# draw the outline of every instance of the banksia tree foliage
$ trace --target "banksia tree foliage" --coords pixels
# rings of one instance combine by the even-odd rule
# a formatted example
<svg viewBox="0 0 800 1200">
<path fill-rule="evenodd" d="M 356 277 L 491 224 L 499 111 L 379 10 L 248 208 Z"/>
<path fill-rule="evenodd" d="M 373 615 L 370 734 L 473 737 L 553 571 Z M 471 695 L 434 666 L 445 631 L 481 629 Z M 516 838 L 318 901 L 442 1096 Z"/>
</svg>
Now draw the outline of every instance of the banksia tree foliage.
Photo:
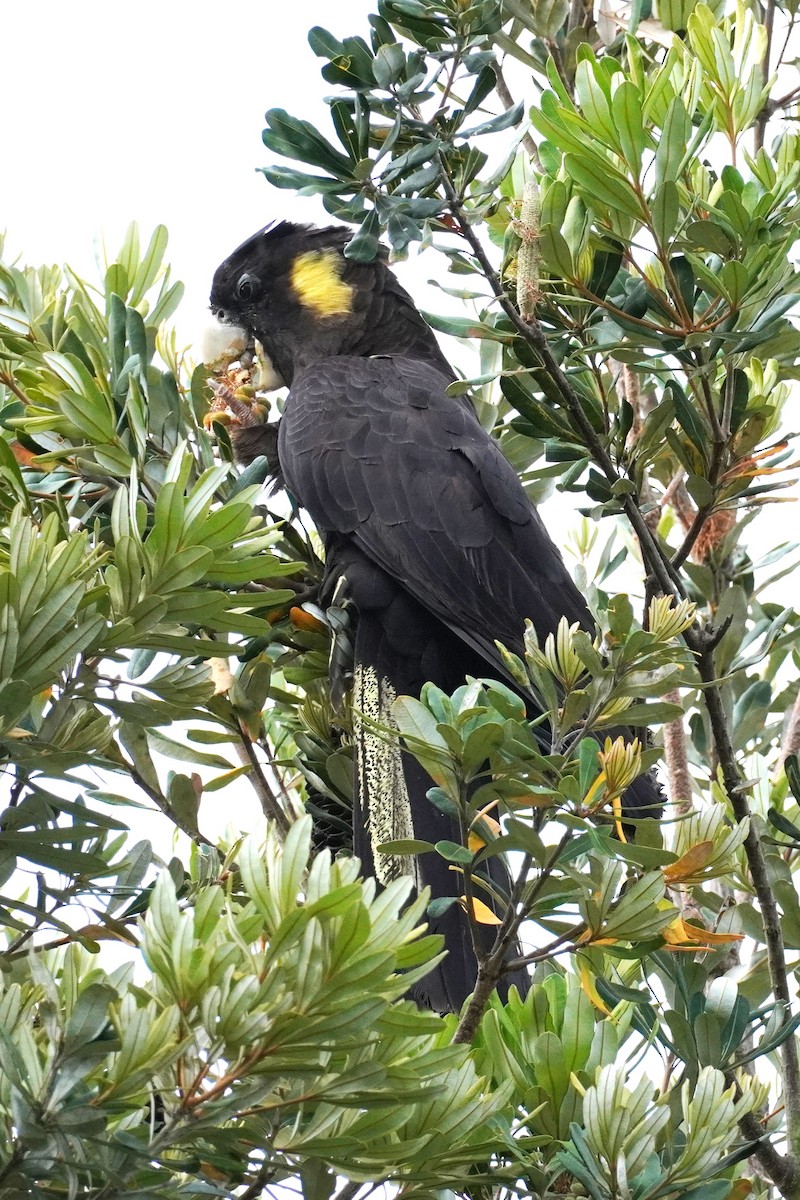
<svg viewBox="0 0 800 1200">
<path fill-rule="evenodd" d="M 369 261 L 384 241 L 398 260 L 420 245 L 449 298 L 433 327 L 475 345 L 475 370 L 459 382 L 538 502 L 556 490 L 578 498 L 570 563 L 597 620 L 596 636 L 564 622 L 555 636 L 504 659 L 521 693 L 534 692 L 550 724 L 545 743 L 516 692 L 494 680 L 469 680 L 450 697 L 431 687 L 394 705 L 404 745 L 432 774 L 431 802 L 458 817 L 460 841 L 387 845 L 392 855 L 441 854 L 464 880 L 460 903 L 472 921 L 496 924 L 495 949 L 483 952 L 476 994 L 457 1018 L 419 1012 L 403 995 L 441 949 L 424 931 L 427 897 L 412 899 L 403 880 L 378 893 L 348 854 L 352 716 L 329 697 L 327 669 L 334 614 L 314 608 L 322 570 L 317 539 L 280 496 L 264 491 L 272 461 L 237 470 L 206 371 L 178 352 L 167 323 L 181 296 L 164 267 L 165 231 L 141 246 L 134 228 L 98 283 L 53 269 L 0 266 L 0 744 L 5 779 L 0 837 L 0 908 L 7 938 L 0 956 L 0 1191 L 11 1196 L 257 1196 L 283 1181 L 311 1196 L 350 1198 L 384 1181 L 420 1198 L 438 1192 L 592 1196 L 592 1200 L 711 1200 L 800 1191 L 800 1072 L 796 1044 L 800 904 L 794 879 L 800 835 L 798 615 L 788 583 L 795 551 L 769 513 L 792 514 L 793 451 L 784 412 L 797 372 L 797 148 L 792 5 L 668 3 L 598 11 L 559 0 L 383 0 L 357 36 L 310 30 L 330 99 L 330 129 L 273 107 L 264 133 L 271 186 L 320 195 L 332 216 L 353 226 L 347 255 Z M 663 821 L 626 821 L 618 801 L 632 779 L 658 762 L 670 796 Z M 492 990 L 519 936 L 533 986 L 503 1005 Z M 210 832 L 213 810 L 234 795 L 264 820 L 257 831 Z M 169 862 L 135 833 L 143 806 L 178 836 Z M 486 858 L 513 851 L 511 894 L 486 897 Z M 642 730 L 626 745 L 617 728 Z"/>
</svg>

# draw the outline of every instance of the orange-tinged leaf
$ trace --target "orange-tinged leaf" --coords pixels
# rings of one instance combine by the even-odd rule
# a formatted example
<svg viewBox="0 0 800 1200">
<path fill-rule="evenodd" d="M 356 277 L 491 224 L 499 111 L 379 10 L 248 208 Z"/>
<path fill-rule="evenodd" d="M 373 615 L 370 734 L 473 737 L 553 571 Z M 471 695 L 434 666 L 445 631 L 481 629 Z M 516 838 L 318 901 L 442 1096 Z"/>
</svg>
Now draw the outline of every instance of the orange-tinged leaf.
<svg viewBox="0 0 800 1200">
<path fill-rule="evenodd" d="M 665 881 L 668 885 L 681 882 L 694 876 L 706 866 L 714 850 L 714 845 L 712 841 L 708 840 L 696 844 L 677 860 L 662 869 Z"/>
<path fill-rule="evenodd" d="M 299 629 L 307 631 L 324 633 L 328 630 L 325 625 L 315 617 L 299 607 L 292 607 L 289 613 L 292 624 Z"/>
<path fill-rule="evenodd" d="M 687 921 L 684 925 L 691 935 L 713 946 L 726 944 L 744 939 L 744 934 L 730 932 L 728 933 L 720 933 L 704 929 L 703 927 Z"/>
<path fill-rule="evenodd" d="M 598 946 L 611 945 L 615 944 L 618 939 L 611 937 L 598 937 L 593 930 L 588 929 L 575 940 L 577 944 L 590 944 L 594 946 Z"/>
<path fill-rule="evenodd" d="M 484 824 L 496 837 L 500 836 L 501 831 L 501 827 L 498 821 L 483 814 L 479 814 L 468 834 L 468 849 L 474 854 L 486 846 L 486 839 L 482 837 L 480 833 L 473 828 L 477 824 Z M 495 801 L 490 807 L 491 807 L 497 802 Z"/>
<path fill-rule="evenodd" d="M 672 947 L 679 947 L 688 945 L 695 949 L 710 949 L 717 945 L 725 944 L 743 939 L 744 935 L 736 933 L 718 933 L 709 931 L 694 923 L 686 921 L 679 917 L 662 931 L 662 937 L 667 944 Z"/>
<path fill-rule="evenodd" d="M 16 441 L 9 442 L 9 447 L 14 457 L 19 464 L 23 466 L 28 466 L 44 473 L 49 473 L 54 470 L 55 464 L 47 460 L 43 454 L 32 451 L 28 449 Z"/>
<path fill-rule="evenodd" d="M 82 927 L 77 931 L 80 935 L 96 941 L 121 941 L 136 946 L 140 945 L 134 934 L 123 927 L 115 921 L 113 927 L 89 924 Z"/>
<path fill-rule="evenodd" d="M 215 1182 L 224 1183 L 230 1178 L 229 1175 L 221 1171 L 212 1164 L 205 1162 L 200 1162 L 200 1170 L 210 1179 Z"/>
<path fill-rule="evenodd" d="M 485 925 L 502 925 L 502 919 L 481 900 L 474 898 L 472 901 L 472 909 L 471 916 L 477 923 Z M 466 897 L 460 897 L 459 902 L 466 912 L 470 912 Z"/>
<path fill-rule="evenodd" d="M 475 820 L 477 821 L 479 818 L 486 817 L 488 813 L 498 805 L 498 799 L 496 798 L 483 807 L 476 815 Z"/>
<path fill-rule="evenodd" d="M 563 798 L 556 798 L 554 793 L 545 794 L 529 793 L 523 793 L 516 796 L 508 796 L 504 797 L 504 803 L 509 807 L 523 808 L 522 809 L 553 806 L 554 803 L 563 802 Z"/>
</svg>

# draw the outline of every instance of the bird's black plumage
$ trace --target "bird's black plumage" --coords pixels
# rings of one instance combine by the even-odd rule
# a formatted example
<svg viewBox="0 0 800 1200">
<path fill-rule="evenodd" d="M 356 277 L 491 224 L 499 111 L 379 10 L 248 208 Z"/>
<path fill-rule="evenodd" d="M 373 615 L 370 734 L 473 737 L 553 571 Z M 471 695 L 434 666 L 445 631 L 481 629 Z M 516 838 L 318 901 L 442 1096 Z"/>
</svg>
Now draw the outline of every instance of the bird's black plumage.
<svg viewBox="0 0 800 1200">
<path fill-rule="evenodd" d="M 592 629 L 590 614 L 549 535 L 496 441 L 482 429 L 469 403 L 445 394 L 453 373 L 414 303 L 382 261 L 362 265 L 342 257 L 348 232 L 284 224 L 255 235 L 222 264 L 214 278 L 210 304 L 222 320 L 239 325 L 259 340 L 290 390 L 277 440 L 280 464 L 289 492 L 308 510 L 325 539 L 328 593 L 340 579 L 358 615 L 355 643 L 357 701 L 385 715 L 393 696 L 417 692 L 427 679 L 450 692 L 469 674 L 507 674 L 494 641 L 521 655 L 525 617 L 531 617 L 540 640 L 556 629 L 561 616 Z M 417 764 L 364 731 L 357 743 L 355 848 L 378 878 L 392 867 L 375 861 L 371 845 L 394 837 L 453 838 L 451 822 L 425 798 L 431 781 Z M 458 1007 L 474 984 L 475 963 L 463 914 L 450 910 L 444 928 L 449 957 L 430 986 L 427 998 L 434 1007 Z M 661 804 L 658 786 L 645 776 L 623 798 L 628 814 L 657 815 Z M 420 858 L 421 879 L 438 895 L 457 892 L 457 878 L 435 854 Z M 295 264 L 315 264 L 321 266 L 313 286 Z M 327 305 L 320 290 L 326 277 L 339 301 Z M 409 796 L 406 810 L 396 799 L 403 787 Z"/>
</svg>

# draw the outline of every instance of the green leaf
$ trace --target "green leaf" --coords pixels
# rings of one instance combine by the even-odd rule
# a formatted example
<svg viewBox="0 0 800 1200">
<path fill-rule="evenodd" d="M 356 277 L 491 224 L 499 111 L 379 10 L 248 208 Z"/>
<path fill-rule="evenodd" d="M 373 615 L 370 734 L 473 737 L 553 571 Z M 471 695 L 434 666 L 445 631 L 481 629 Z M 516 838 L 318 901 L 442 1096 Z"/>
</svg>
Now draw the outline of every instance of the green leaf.
<svg viewBox="0 0 800 1200">
<path fill-rule="evenodd" d="M 5 731 L 14 727 L 22 716 L 29 708 L 33 700 L 33 691 L 29 684 L 24 680 L 5 679 L 0 685 L 0 730 Z"/>
<path fill-rule="evenodd" d="M 457 786 L 452 768 L 450 752 L 433 716 L 424 705 L 414 698 L 401 696 L 392 704 L 392 714 L 399 730 L 414 755 L 431 776 L 437 785 L 441 787 L 450 795 L 457 795 Z"/>
<path fill-rule="evenodd" d="M 551 224 L 544 224 L 540 230 L 538 246 L 542 259 L 547 267 L 555 274 L 566 280 L 572 280 L 575 276 L 575 269 L 571 252 L 568 244 L 562 233 Z"/>
<path fill-rule="evenodd" d="M 800 803 L 800 765 L 796 754 L 789 754 L 784 761 L 784 770 L 792 793 L 796 800 Z"/>
<path fill-rule="evenodd" d="M 643 151 L 647 143 L 643 125 L 641 96 L 638 89 L 625 79 L 617 88 L 612 97 L 612 105 L 613 121 L 623 156 L 633 175 L 638 175 Z"/>
<path fill-rule="evenodd" d="M 709 482 L 704 477 L 692 474 L 686 478 L 686 488 L 692 498 L 699 507 L 707 507 L 712 505 L 714 498 L 714 491 Z"/>
<path fill-rule="evenodd" d="M 668 245 L 675 232 L 678 224 L 680 208 L 679 194 L 676 184 L 670 180 L 666 180 L 661 186 L 657 188 L 651 206 L 653 232 L 663 247 Z"/>
<path fill-rule="evenodd" d="M 676 418 L 680 426 L 700 453 L 705 462 L 710 442 L 710 436 L 701 417 L 688 399 L 686 394 L 676 380 L 670 379 L 667 384 L 667 388 L 671 394 L 674 405 Z"/>
<path fill-rule="evenodd" d="M 269 109 L 265 115 L 267 126 L 262 135 L 265 145 L 287 157 L 307 162 L 329 171 L 338 178 L 351 178 L 352 162 L 334 148 L 310 123 L 293 117 L 282 108 Z"/>
<path fill-rule="evenodd" d="M 671 905 L 661 910 L 655 907 L 657 901 L 663 898 L 665 889 L 664 879 L 661 872 L 650 872 L 634 883 L 622 896 L 609 915 L 602 928 L 604 936 L 622 940 L 642 940 L 652 937 L 675 919 L 677 910 Z"/>
<path fill-rule="evenodd" d="M 143 300 L 146 294 L 157 278 L 168 245 L 168 233 L 165 225 L 158 225 L 153 232 L 150 242 L 133 277 L 130 304 L 135 307 Z"/>
<path fill-rule="evenodd" d="M 691 134 L 691 120 L 681 98 L 676 95 L 669 105 L 656 152 L 655 159 L 656 186 L 660 187 L 664 182 L 677 180 Z"/>
<path fill-rule="evenodd" d="M 580 188 L 585 204 L 590 208 L 594 208 L 599 204 L 615 213 L 641 221 L 646 215 L 634 190 L 622 174 L 613 167 L 610 161 L 584 153 L 570 153 L 565 156 L 565 166 L 568 174 Z"/>
<path fill-rule="evenodd" d="M 435 843 L 435 849 L 438 854 L 447 861 L 459 864 L 468 865 L 472 863 L 474 857 L 471 851 L 457 843 L 449 840 L 442 840 Z"/>
<path fill-rule="evenodd" d="M 107 985 L 96 983 L 90 985 L 81 992 L 66 1024 L 62 1045 L 62 1054 L 65 1058 L 82 1049 L 85 1045 L 98 1039 L 109 1024 L 108 1010 L 110 1003 L 117 997 L 114 989 Z M 111 1048 L 109 1043 L 104 1043 L 104 1053 Z"/>
<path fill-rule="evenodd" d="M 376 847 L 378 853 L 393 855 L 415 855 L 432 851 L 436 848 L 433 843 L 419 839 L 399 839 L 382 843 Z"/>
<path fill-rule="evenodd" d="M 345 247 L 344 251 L 345 257 L 358 262 L 372 262 L 377 256 L 380 248 L 379 237 L 379 219 L 376 211 L 372 210 L 368 214 L 358 231 Z"/>
<path fill-rule="evenodd" d="M 489 134 L 496 133 L 519 124 L 524 113 L 524 104 L 521 100 L 515 105 L 499 115 L 476 126 L 455 132 L 457 138 L 467 138 Z"/>
<path fill-rule="evenodd" d="M 633 704 L 624 711 L 624 720 L 627 725 L 634 726 L 646 726 L 652 724 L 663 724 L 675 720 L 684 715 L 683 705 L 664 702 L 645 702 Z M 611 725 L 619 725 L 621 719 L 619 714 L 603 720 L 598 719 L 594 724 L 599 728 L 605 728 Z"/>
</svg>

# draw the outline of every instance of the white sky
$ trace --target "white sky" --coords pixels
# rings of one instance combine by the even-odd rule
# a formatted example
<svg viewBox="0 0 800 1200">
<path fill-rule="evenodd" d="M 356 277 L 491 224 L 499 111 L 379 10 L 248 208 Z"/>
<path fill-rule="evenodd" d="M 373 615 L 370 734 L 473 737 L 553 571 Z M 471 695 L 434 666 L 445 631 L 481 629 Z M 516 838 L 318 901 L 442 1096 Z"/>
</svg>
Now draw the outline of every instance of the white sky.
<svg viewBox="0 0 800 1200">
<path fill-rule="evenodd" d="M 256 169 L 276 159 L 262 144 L 263 114 L 270 107 L 283 107 L 312 121 L 327 123 L 326 86 L 306 38 L 309 27 L 320 23 L 339 37 L 366 32 L 370 0 L 306 0 L 295 4 L 264 0 L 226 0 L 223 6 L 185 0 L 137 0 L 136 5 L 94 0 L 5 2 L 0 20 L 4 53 L 0 113 L 0 228 L 8 232 L 7 250 L 33 264 L 68 261 L 82 275 L 94 278 L 94 243 L 102 235 L 110 251 L 117 249 L 128 223 L 135 218 L 144 238 L 158 222 L 166 224 L 170 234 L 169 260 L 187 287 L 187 299 L 179 316 L 181 332 L 188 340 L 194 318 L 201 319 L 214 269 L 233 248 L 267 221 L 286 216 L 313 221 L 324 214 L 319 202 L 272 189 Z"/>
</svg>

